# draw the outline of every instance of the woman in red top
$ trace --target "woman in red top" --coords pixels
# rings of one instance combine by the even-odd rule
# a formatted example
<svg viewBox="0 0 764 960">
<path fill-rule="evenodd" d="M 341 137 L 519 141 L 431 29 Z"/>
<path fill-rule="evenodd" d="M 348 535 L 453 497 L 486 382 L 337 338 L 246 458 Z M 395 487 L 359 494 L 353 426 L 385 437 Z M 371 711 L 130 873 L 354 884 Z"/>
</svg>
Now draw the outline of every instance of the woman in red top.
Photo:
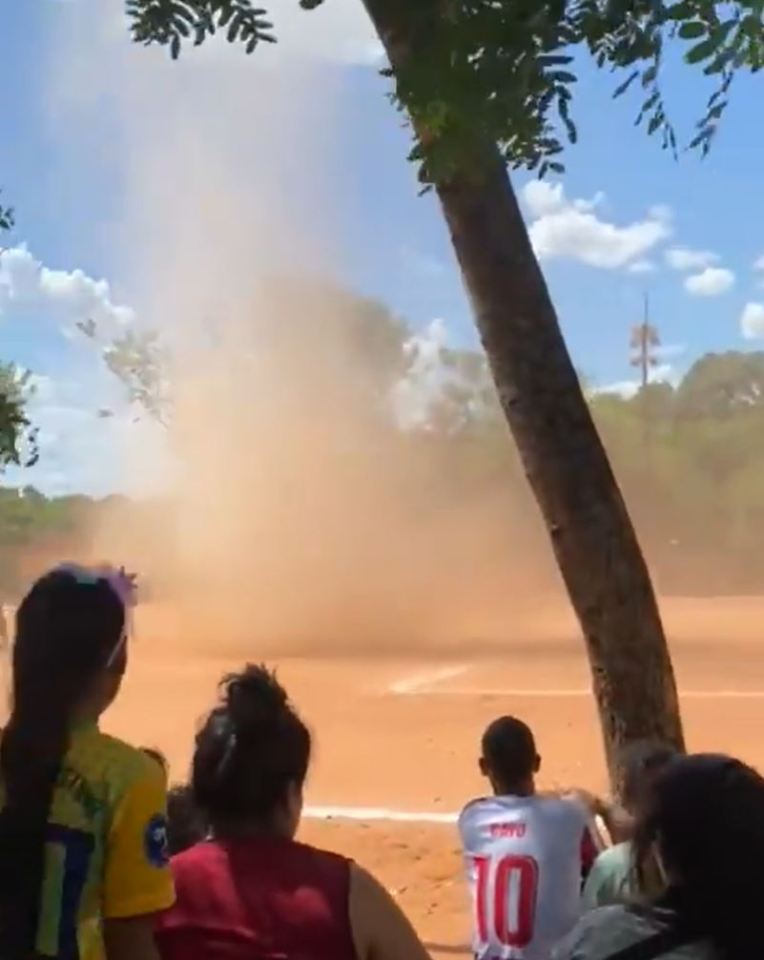
<svg viewBox="0 0 764 960">
<path fill-rule="evenodd" d="M 197 736 L 191 785 L 196 802 L 211 826 L 212 837 L 173 858 L 177 904 L 158 920 L 157 940 L 163 960 L 428 960 L 428 954 L 402 912 L 386 891 L 371 875 L 343 857 L 295 842 L 311 748 L 310 734 L 273 675 L 263 667 L 248 666 L 243 673 L 224 679 L 221 700 Z"/>
</svg>

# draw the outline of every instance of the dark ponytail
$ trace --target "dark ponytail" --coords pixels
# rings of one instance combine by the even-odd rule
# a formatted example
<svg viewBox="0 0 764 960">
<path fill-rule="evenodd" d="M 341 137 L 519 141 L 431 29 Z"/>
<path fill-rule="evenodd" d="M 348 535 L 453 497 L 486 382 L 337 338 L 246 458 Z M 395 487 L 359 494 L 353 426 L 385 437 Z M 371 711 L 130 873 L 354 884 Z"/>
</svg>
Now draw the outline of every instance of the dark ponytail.
<svg viewBox="0 0 764 960">
<path fill-rule="evenodd" d="M 0 743 L 0 772 L 4 794 L 0 822 L 0 956 L 5 960 L 25 960 L 34 954 L 44 867 L 44 845 L 53 793 L 68 746 L 70 726 L 76 709 L 87 695 L 95 678 L 107 667 L 124 670 L 125 606 L 106 579 L 79 579 L 70 572 L 55 571 L 38 580 L 21 604 L 18 613 L 13 659 L 13 687 L 11 713 Z"/>
<path fill-rule="evenodd" d="M 211 713 L 197 736 L 192 772 L 192 785 L 195 801 L 216 831 L 227 826 L 256 821 L 267 825 L 285 801 L 290 784 L 302 786 L 309 766 L 311 743 L 310 734 L 274 675 L 263 666 L 248 665 L 242 673 L 227 676 L 221 684 L 221 702 Z"/>
</svg>

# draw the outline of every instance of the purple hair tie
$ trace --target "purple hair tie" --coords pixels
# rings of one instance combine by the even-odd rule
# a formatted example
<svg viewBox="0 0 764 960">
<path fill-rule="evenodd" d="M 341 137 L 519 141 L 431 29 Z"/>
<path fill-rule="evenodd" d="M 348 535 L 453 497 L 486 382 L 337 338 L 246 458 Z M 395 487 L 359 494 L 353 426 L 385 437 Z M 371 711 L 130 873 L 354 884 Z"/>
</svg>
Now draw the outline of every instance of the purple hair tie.
<svg viewBox="0 0 764 960">
<path fill-rule="evenodd" d="M 122 602 L 127 610 L 137 605 L 137 575 L 128 573 L 123 566 L 117 569 L 111 568 L 104 568 L 102 576 L 109 584 Z"/>
</svg>

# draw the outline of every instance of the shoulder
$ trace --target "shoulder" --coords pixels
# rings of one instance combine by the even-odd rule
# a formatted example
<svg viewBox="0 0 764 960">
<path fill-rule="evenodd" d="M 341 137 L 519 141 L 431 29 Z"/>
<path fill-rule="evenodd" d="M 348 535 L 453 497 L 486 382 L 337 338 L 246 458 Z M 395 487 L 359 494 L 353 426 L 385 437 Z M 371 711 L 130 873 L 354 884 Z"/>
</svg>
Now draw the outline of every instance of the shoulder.
<svg viewBox="0 0 764 960">
<path fill-rule="evenodd" d="M 588 821 L 592 818 L 593 814 L 591 803 L 583 792 L 575 791 L 560 795 L 557 800 L 570 815 L 582 820 Z"/>
<path fill-rule="evenodd" d="M 310 863 L 320 870 L 347 875 L 354 865 L 353 861 L 346 856 L 314 846 L 295 841 L 289 846 L 294 858 L 305 863 Z"/>
<path fill-rule="evenodd" d="M 598 856 L 594 867 L 604 872 L 608 872 L 621 869 L 625 866 L 629 866 L 631 855 L 631 845 L 627 842 L 609 847 L 603 850 Z"/>
<path fill-rule="evenodd" d="M 163 780 L 164 773 L 158 763 L 143 751 L 116 737 L 104 733 L 97 729 L 83 731 L 73 738 L 71 749 L 81 760 L 85 754 L 87 760 L 94 765 L 98 765 L 102 770 L 117 777 L 121 775 L 128 779 L 133 779 L 146 777 Z"/>
<path fill-rule="evenodd" d="M 582 797 L 574 793 L 565 794 L 539 794 L 534 799 L 535 806 L 539 815 L 561 827 L 579 832 L 592 822 L 592 816 Z"/>
<path fill-rule="evenodd" d="M 202 841 L 172 857 L 170 862 L 174 875 L 182 875 L 213 867 L 225 859 L 223 850 L 214 841 Z"/>
<path fill-rule="evenodd" d="M 138 785 L 145 785 L 151 791 L 163 791 L 166 787 L 166 776 L 160 765 L 141 750 L 117 738 L 105 734 L 94 728 L 75 734 L 66 758 L 85 780 L 103 785 L 112 801 L 116 801 Z"/>
<path fill-rule="evenodd" d="M 458 821 L 460 823 L 475 813 L 483 810 L 489 803 L 493 802 L 495 798 L 478 797 L 467 802 L 463 807 L 459 814 Z"/>
<path fill-rule="evenodd" d="M 170 858 L 170 867 L 177 896 L 179 902 L 194 902 L 207 891 L 225 886 L 234 871 L 229 854 L 225 847 L 213 840 L 204 840 Z"/>
<path fill-rule="evenodd" d="M 484 822 L 483 818 L 487 816 L 495 817 L 501 813 L 499 800 L 495 797 L 481 797 L 469 801 L 462 809 L 457 819 L 457 830 L 463 839 L 466 835 L 470 835 Z"/>
<path fill-rule="evenodd" d="M 475 797 L 466 803 L 461 810 L 460 816 L 464 816 L 464 815 L 474 811 L 496 803 L 497 799 L 496 797 Z"/>
<path fill-rule="evenodd" d="M 121 793 L 127 792 L 139 785 L 145 785 L 148 789 L 166 791 L 167 779 L 165 772 L 154 759 L 141 750 L 119 739 L 102 734 L 105 750 L 109 758 L 108 773 L 115 789 Z"/>
<path fill-rule="evenodd" d="M 600 960 L 652 934 L 658 928 L 650 919 L 624 906 L 617 905 L 602 907 L 592 910 L 584 915 L 570 934 L 558 945 L 553 955 L 553 960 Z"/>
<path fill-rule="evenodd" d="M 672 915 L 655 908 L 615 905 L 597 908 L 584 915 L 569 936 L 560 943 L 553 953 L 552 960 L 605 960 L 614 954 L 666 929 Z M 686 945 L 670 952 L 666 956 L 708 960 L 714 956 L 711 947 L 706 942 Z"/>
<path fill-rule="evenodd" d="M 244 841 L 218 841 L 210 839 L 198 843 L 173 857 L 171 861 L 173 872 L 178 875 L 187 875 L 200 872 L 216 872 L 220 870 L 241 870 L 256 862 L 260 868 L 269 871 L 273 869 L 299 874 L 304 877 L 319 881 L 330 876 L 347 876 L 353 863 L 345 856 L 303 843 L 288 841 L 259 845 Z"/>
<path fill-rule="evenodd" d="M 583 907 L 588 909 L 621 901 L 630 892 L 631 847 L 627 842 L 603 850 L 595 860 L 585 884 L 582 897 Z"/>
</svg>

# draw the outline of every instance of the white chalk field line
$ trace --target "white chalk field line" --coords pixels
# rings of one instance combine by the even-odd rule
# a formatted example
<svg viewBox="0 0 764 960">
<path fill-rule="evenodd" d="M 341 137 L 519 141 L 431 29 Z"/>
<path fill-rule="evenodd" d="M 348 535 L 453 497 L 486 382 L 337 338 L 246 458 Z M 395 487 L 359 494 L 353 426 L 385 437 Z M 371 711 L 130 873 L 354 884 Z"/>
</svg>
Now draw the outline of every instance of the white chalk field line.
<svg viewBox="0 0 764 960">
<path fill-rule="evenodd" d="M 460 687 L 449 688 L 438 685 L 462 675 L 475 668 L 478 664 L 462 664 L 448 666 L 427 672 L 408 674 L 387 687 L 387 693 L 398 696 L 475 697 L 562 698 L 592 698 L 592 690 L 586 687 L 568 688 Z M 405 810 L 381 807 L 347 806 L 316 806 L 307 806 L 303 815 L 309 819 L 329 821 L 334 820 L 373 823 L 408 823 L 454 825 L 458 820 L 458 813 L 452 811 L 445 812 Z M 683 699 L 764 699 L 764 690 L 746 690 L 733 688 L 714 690 L 679 690 L 679 696 Z"/>
<path fill-rule="evenodd" d="M 428 672 L 409 674 L 389 686 L 386 692 L 398 696 L 458 697 L 511 697 L 532 699 L 587 698 L 594 696 L 590 687 L 551 687 L 525 688 L 517 687 L 441 686 L 447 681 L 463 675 L 478 665 L 473 663 L 448 666 Z M 744 699 L 753 700 L 764 699 L 764 689 L 721 688 L 716 690 L 700 689 L 683 689 L 679 687 L 679 698 L 686 700 L 721 700 Z"/>
<path fill-rule="evenodd" d="M 472 697 L 565 698 L 581 698 L 594 696 L 592 690 L 585 688 L 497 688 L 485 687 L 463 688 L 442 688 L 423 686 L 415 690 L 391 691 L 400 695 Z M 725 689 L 717 690 L 684 690 L 679 688 L 679 699 L 764 699 L 764 690 Z"/>
<path fill-rule="evenodd" d="M 410 695 L 425 691 L 437 684 L 461 675 L 468 671 L 471 665 L 452 665 L 437 669 L 407 675 L 389 686 L 388 692 L 397 695 Z"/>
<path fill-rule="evenodd" d="M 443 812 L 409 811 L 377 807 L 347 806 L 307 806 L 302 815 L 308 819 L 329 820 L 345 820 L 365 822 L 393 822 L 454 825 L 458 819 L 458 812 Z"/>
</svg>

